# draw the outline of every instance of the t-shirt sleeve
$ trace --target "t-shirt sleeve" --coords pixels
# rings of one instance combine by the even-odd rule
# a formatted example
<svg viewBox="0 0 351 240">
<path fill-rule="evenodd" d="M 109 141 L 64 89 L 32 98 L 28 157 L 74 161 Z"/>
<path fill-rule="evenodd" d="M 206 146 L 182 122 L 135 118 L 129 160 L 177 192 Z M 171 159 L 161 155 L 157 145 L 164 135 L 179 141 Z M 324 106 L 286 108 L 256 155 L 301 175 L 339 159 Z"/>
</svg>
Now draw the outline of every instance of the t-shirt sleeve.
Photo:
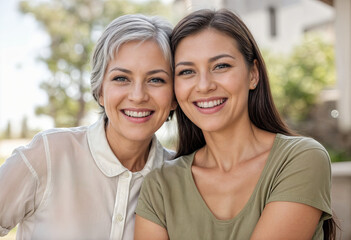
<svg viewBox="0 0 351 240">
<path fill-rule="evenodd" d="M 165 214 L 163 194 L 161 185 L 159 181 L 159 174 L 160 169 L 156 169 L 147 175 L 142 185 L 136 209 L 136 214 L 163 227 L 166 228 Z"/>
<path fill-rule="evenodd" d="M 323 211 L 322 218 L 324 220 L 330 218 L 332 214 L 331 207 L 330 191 L 331 187 L 331 165 L 329 155 L 323 147 L 317 147 L 313 148 L 307 148 L 294 152 L 294 151 L 288 156 L 288 160 L 281 167 L 273 183 L 270 194 L 268 198 L 267 203 L 275 201 L 290 201 L 305 204 L 314 207 Z"/>
</svg>

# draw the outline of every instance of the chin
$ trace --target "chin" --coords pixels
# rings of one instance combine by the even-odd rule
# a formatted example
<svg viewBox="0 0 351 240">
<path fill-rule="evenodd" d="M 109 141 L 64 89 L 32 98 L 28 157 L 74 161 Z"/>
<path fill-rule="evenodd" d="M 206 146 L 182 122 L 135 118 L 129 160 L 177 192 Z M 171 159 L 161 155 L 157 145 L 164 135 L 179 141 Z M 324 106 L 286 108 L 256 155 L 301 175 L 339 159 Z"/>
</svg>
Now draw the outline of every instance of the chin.
<svg viewBox="0 0 351 240">
<path fill-rule="evenodd" d="M 211 123 L 208 123 L 204 124 L 196 124 L 196 126 L 200 128 L 203 132 L 216 132 L 221 130 L 222 128 L 223 127 L 218 124 L 219 123 L 215 123 L 209 124 Z"/>
<path fill-rule="evenodd" d="M 152 138 L 154 134 L 153 132 L 149 132 L 135 131 L 131 130 L 124 135 L 125 137 L 126 138 L 132 141 L 150 141 Z"/>
</svg>

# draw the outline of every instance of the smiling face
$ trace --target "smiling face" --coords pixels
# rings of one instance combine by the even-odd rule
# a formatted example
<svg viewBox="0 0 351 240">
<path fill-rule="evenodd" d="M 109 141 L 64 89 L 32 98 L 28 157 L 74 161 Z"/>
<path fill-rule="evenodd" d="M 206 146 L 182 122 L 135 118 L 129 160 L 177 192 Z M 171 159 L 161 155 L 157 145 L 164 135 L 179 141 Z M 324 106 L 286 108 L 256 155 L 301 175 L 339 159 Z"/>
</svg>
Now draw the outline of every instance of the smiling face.
<svg viewBox="0 0 351 240">
<path fill-rule="evenodd" d="M 144 42 L 138 41 L 132 41 L 122 44 L 112 60 L 108 64 L 104 77 L 99 102 L 105 109 L 108 119 L 108 123 L 106 129 L 108 139 L 112 137 L 116 140 L 142 141 L 145 140 L 149 141 L 153 135 L 161 126 L 165 121 L 170 113 L 176 106 L 173 94 L 173 83 L 170 63 L 165 58 L 156 42 L 149 40 Z"/>
<path fill-rule="evenodd" d="M 236 41 L 232 38 L 214 29 L 210 28 L 186 37 L 179 42 L 175 54 L 175 91 L 178 102 L 183 111 L 191 121 L 204 131 L 210 131 L 208 132 L 226 130 L 238 124 L 247 124 L 250 122 L 247 108 L 249 90 L 254 89 L 257 84 L 258 78 L 258 73 L 256 65 L 249 68 L 245 62 L 244 58 L 238 49 Z"/>
</svg>

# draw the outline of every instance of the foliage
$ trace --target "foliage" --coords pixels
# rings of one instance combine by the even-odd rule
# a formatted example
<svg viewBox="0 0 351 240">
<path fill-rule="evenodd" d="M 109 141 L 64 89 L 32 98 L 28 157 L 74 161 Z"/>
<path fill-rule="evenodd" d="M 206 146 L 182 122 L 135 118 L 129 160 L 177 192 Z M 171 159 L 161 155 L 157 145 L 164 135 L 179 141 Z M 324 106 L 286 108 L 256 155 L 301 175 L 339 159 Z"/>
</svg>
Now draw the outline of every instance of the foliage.
<svg viewBox="0 0 351 240">
<path fill-rule="evenodd" d="M 37 107 L 36 112 L 37 115 L 44 114 L 53 118 L 56 127 L 75 126 L 80 125 L 82 120 L 89 109 L 93 107 L 92 97 L 90 93 L 89 76 L 90 69 L 89 60 L 93 50 L 94 45 L 101 33 L 108 23 L 118 16 L 129 13 L 135 13 L 156 14 L 161 15 L 170 13 L 169 8 L 158 1 L 152 1 L 139 4 L 123 0 L 79 0 L 73 1 L 65 0 L 35 1 L 20 1 L 20 8 L 21 12 L 33 15 L 50 38 L 50 45 L 47 52 L 39 56 L 39 60 L 46 64 L 51 73 L 51 77 L 42 82 L 40 86 L 48 95 L 48 103 Z"/>
<path fill-rule="evenodd" d="M 8 120 L 7 125 L 4 135 L 4 138 L 7 139 L 11 139 L 12 137 L 12 131 L 11 122 L 9 121 Z"/>
<path fill-rule="evenodd" d="M 22 120 L 21 126 L 21 130 L 20 137 L 23 138 L 28 138 L 29 134 L 28 124 L 28 120 L 26 116 L 24 116 Z"/>
<path fill-rule="evenodd" d="M 327 150 L 330 156 L 332 162 L 338 162 L 351 161 L 351 154 L 346 152 L 347 151 L 343 151 L 332 149 L 331 148 Z"/>
<path fill-rule="evenodd" d="M 288 56 L 279 56 L 268 52 L 264 52 L 266 62 L 269 73 L 273 97 L 278 108 L 283 117 L 291 121 L 297 122 L 307 118 L 312 106 L 316 103 L 317 97 L 322 89 L 334 84 L 336 80 L 334 50 L 333 45 L 323 41 L 321 37 L 314 35 L 306 35 L 302 43 L 294 48 Z"/>
</svg>

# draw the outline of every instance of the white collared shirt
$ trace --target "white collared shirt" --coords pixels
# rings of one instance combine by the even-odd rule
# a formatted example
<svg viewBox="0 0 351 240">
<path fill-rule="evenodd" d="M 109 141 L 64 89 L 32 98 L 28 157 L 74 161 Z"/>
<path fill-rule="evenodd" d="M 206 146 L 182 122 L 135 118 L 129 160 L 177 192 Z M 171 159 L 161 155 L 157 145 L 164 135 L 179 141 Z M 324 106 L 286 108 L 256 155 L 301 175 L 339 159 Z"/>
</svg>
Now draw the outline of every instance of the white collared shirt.
<svg viewBox="0 0 351 240">
<path fill-rule="evenodd" d="M 104 123 L 101 118 L 98 122 L 88 127 L 82 127 L 66 129 L 54 129 L 43 132 L 35 136 L 29 145 L 17 148 L 0 168 L 0 236 L 4 236 L 19 223 L 16 239 L 58 239 L 63 240 L 70 239 L 74 240 L 103 239 L 132 240 L 134 232 L 135 209 L 141 185 L 146 174 L 156 167 L 160 167 L 165 159 L 170 159 L 173 155 L 162 147 L 154 135 L 148 159 L 144 168 L 138 172 L 131 172 L 120 163 L 110 148 L 107 141 L 104 128 Z"/>
</svg>

